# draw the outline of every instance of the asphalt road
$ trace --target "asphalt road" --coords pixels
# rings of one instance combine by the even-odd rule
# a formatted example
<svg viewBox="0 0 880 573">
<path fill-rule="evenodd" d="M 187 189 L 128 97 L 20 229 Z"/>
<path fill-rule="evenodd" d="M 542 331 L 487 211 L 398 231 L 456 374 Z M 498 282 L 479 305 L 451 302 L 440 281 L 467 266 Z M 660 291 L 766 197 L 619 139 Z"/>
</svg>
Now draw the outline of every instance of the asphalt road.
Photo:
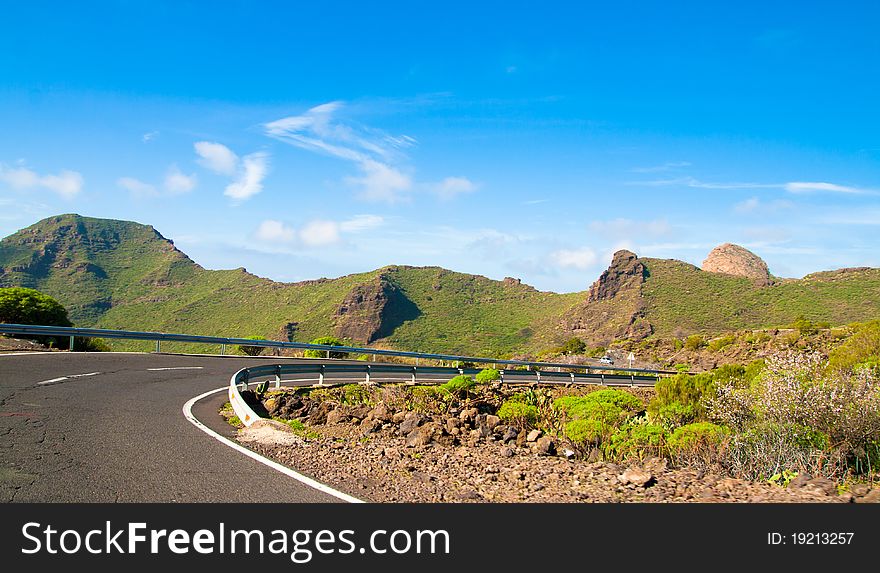
<svg viewBox="0 0 880 573">
<path fill-rule="evenodd" d="M 0 502 L 326 502 L 338 500 L 278 472 L 217 441 L 190 423 L 182 413 L 183 404 L 198 395 L 227 385 L 232 374 L 243 367 L 277 363 L 291 359 L 161 354 L 95 353 L 56 353 L 0 354 Z M 201 422 L 222 435 L 232 437 L 235 431 L 216 413 L 226 398 L 224 391 L 196 402 L 192 412 Z M 364 379 L 361 373 L 339 373 L 327 376 L 326 382 L 353 382 Z M 509 373 L 510 382 L 534 382 L 534 374 Z M 448 376 L 433 374 L 419 380 L 446 381 Z M 392 381 L 396 375 L 373 375 L 375 381 Z M 652 384 L 652 379 L 635 383 Z M 553 381 L 567 382 L 567 376 Z"/>
<path fill-rule="evenodd" d="M 218 442 L 190 423 L 182 414 L 182 405 L 195 395 L 227 385 L 231 374 L 244 366 L 278 362 L 278 358 L 258 358 L 106 353 L 40 353 L 16 356 L 0 354 L 0 502 L 334 502 L 338 499 L 306 486 Z M 198 402 L 192 411 L 200 421 L 223 435 L 232 436 L 232 429 L 216 413 L 226 394 L 221 393 Z M 148 370 L 158 368 L 188 368 L 177 370 Z M 70 376 L 99 372 L 90 376 Z"/>
</svg>

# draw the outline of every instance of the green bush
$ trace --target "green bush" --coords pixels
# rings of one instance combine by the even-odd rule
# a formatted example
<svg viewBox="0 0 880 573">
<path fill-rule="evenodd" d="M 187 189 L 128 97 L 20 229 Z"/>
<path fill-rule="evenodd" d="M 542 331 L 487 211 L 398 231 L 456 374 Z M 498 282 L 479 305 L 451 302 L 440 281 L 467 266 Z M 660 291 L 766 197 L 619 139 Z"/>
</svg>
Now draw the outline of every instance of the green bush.
<svg viewBox="0 0 880 573">
<path fill-rule="evenodd" d="M 859 326 L 854 334 L 830 353 L 828 368 L 833 371 L 842 371 L 851 370 L 858 365 L 871 362 L 876 362 L 880 357 L 880 320 L 875 320 Z"/>
<path fill-rule="evenodd" d="M 55 299 L 45 294 L 33 289 L 18 287 L 11 288 L 0 288 L 0 323 L 53 326 L 72 327 L 66 309 Z M 37 336 L 25 337 L 44 344 L 50 344 L 58 348 L 67 348 L 69 344 L 69 337 L 64 337 L 57 339 L 53 337 Z"/>
<path fill-rule="evenodd" d="M 338 338 L 331 336 L 327 336 L 314 339 L 309 343 L 312 344 L 330 346 L 344 346 L 344 343 Z M 309 358 L 324 358 L 328 356 L 328 351 L 323 350 L 308 349 L 304 351 L 303 356 Z M 329 351 L 329 353 L 329 358 L 338 359 L 343 359 L 347 357 L 349 353 L 345 352 Z"/>
<path fill-rule="evenodd" d="M 674 369 L 680 374 L 687 373 L 690 371 L 691 365 L 686 363 L 678 363 L 674 365 Z"/>
<path fill-rule="evenodd" d="M 704 447 L 713 447 L 719 444 L 728 431 L 724 427 L 708 422 L 697 422 L 682 426 L 674 430 L 668 439 L 668 445 L 671 450 L 678 452 L 682 452 L 686 451 L 691 452 L 696 451 Z"/>
<path fill-rule="evenodd" d="M 709 350 L 713 352 L 717 352 L 734 343 L 736 339 L 734 335 L 727 335 L 714 339 L 709 342 L 708 346 Z"/>
<path fill-rule="evenodd" d="M 589 443 L 598 444 L 606 434 L 608 430 L 608 426 L 599 420 L 587 419 L 579 419 L 568 422 L 565 426 L 564 434 L 569 440 L 578 445 Z"/>
<path fill-rule="evenodd" d="M 694 335 L 688 336 L 684 344 L 685 348 L 689 350 L 697 350 L 705 346 L 705 340 L 701 335 L 695 334 Z"/>
<path fill-rule="evenodd" d="M 808 319 L 803 315 L 799 315 L 792 324 L 791 327 L 798 331 L 800 334 L 808 336 L 816 334 L 818 331 L 817 327 Z"/>
<path fill-rule="evenodd" d="M 453 378 L 439 387 L 451 394 L 461 394 L 462 392 L 466 392 L 476 385 L 474 379 L 467 375 L 460 375 Z"/>
<path fill-rule="evenodd" d="M 531 427 L 535 424 L 538 418 L 538 410 L 536 406 L 531 405 L 519 400 L 510 399 L 502 404 L 497 412 L 497 416 L 503 421 L 511 425 L 523 428 Z"/>
<path fill-rule="evenodd" d="M 584 341 L 576 337 L 570 339 L 561 346 L 560 350 L 563 355 L 576 355 L 583 354 L 586 350 L 586 345 Z"/>
<path fill-rule="evenodd" d="M 587 354 L 589 357 L 596 358 L 600 358 L 606 354 L 607 350 L 605 346 L 596 346 L 588 351 Z"/>
<path fill-rule="evenodd" d="M 240 345 L 236 348 L 238 348 L 239 352 L 249 356 L 258 356 L 263 353 L 265 347 L 252 345 Z M 262 340 L 263 338 L 259 336 L 251 336 L 245 338 L 248 340 Z"/>
<path fill-rule="evenodd" d="M 714 396 L 715 388 L 712 374 L 704 373 L 693 375 L 683 373 L 659 380 L 655 385 L 655 396 L 648 405 L 648 412 L 653 420 L 668 427 L 672 427 L 705 419 L 705 409 L 702 404 L 704 397 Z"/>
<path fill-rule="evenodd" d="M 476 374 L 475 379 L 477 383 L 483 384 L 501 379 L 501 374 L 499 370 L 492 368 L 486 368 Z"/>
<path fill-rule="evenodd" d="M 71 327 L 72 325 L 69 319 L 65 308 L 53 298 L 36 290 L 19 287 L 0 288 L 0 323 L 38 325 Z"/>
<path fill-rule="evenodd" d="M 619 457 L 624 458 L 632 456 L 643 458 L 648 455 L 655 456 L 661 455 L 669 435 L 667 431 L 661 426 L 643 423 L 643 424 L 626 424 L 610 437 L 610 449 Z"/>
</svg>

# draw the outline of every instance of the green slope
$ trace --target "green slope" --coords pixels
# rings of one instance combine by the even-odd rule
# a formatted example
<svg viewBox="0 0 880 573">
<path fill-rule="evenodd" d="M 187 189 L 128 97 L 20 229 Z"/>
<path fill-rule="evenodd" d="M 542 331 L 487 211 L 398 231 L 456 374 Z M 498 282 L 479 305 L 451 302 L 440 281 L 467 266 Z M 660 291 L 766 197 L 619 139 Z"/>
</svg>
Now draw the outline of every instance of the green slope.
<svg viewBox="0 0 880 573">
<path fill-rule="evenodd" d="M 542 292 L 513 280 L 498 281 L 435 267 L 391 266 L 365 273 L 298 283 L 278 283 L 249 274 L 244 269 L 209 271 L 193 262 L 151 226 L 128 222 L 63 215 L 45 219 L 0 241 L 0 286 L 25 286 L 45 292 L 66 305 L 72 322 L 81 326 L 228 336 L 258 336 L 281 340 L 292 330 L 294 340 L 305 341 L 340 331 L 357 333 L 357 343 L 402 349 L 499 357 L 554 347 L 575 334 L 593 345 L 640 332 L 662 337 L 788 325 L 801 313 L 812 320 L 837 324 L 880 318 L 880 269 L 847 269 L 813 274 L 800 280 L 784 280 L 763 288 L 745 278 L 706 272 L 678 260 L 638 259 L 646 270 L 619 288 L 604 282 L 596 292 L 612 292 L 599 300 L 589 299 L 587 292 L 564 294 Z M 146 349 L 143 343 L 114 341 L 114 348 Z"/>
</svg>

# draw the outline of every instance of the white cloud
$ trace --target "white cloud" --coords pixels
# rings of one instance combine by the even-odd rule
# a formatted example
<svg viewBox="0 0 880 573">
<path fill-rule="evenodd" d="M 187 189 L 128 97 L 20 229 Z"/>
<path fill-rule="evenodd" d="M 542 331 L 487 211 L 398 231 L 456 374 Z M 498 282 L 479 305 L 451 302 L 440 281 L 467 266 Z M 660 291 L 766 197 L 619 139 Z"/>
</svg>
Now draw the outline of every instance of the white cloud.
<svg viewBox="0 0 880 573">
<path fill-rule="evenodd" d="M 303 244 L 310 247 L 331 245 L 340 242 L 339 228 L 339 224 L 332 221 L 317 220 L 307 223 L 299 232 L 299 237 Z"/>
<path fill-rule="evenodd" d="M 556 266 L 566 268 L 575 268 L 581 270 L 585 270 L 589 268 L 597 262 L 597 254 L 591 248 L 582 248 L 575 250 L 568 250 L 564 249 L 556 251 L 550 254 L 550 257 Z"/>
<path fill-rule="evenodd" d="M 147 143 L 158 137 L 159 133 L 159 132 L 154 130 L 143 134 L 142 137 L 142 141 L 143 143 Z"/>
<path fill-rule="evenodd" d="M 341 231 L 347 233 L 357 233 L 381 226 L 385 222 L 382 217 L 374 215 L 358 215 L 348 220 L 341 222 L 339 225 Z"/>
<path fill-rule="evenodd" d="M 408 193 L 412 188 L 412 181 L 410 177 L 395 168 L 383 163 L 368 159 L 359 164 L 363 177 L 346 177 L 344 181 L 361 188 L 359 196 L 368 201 L 382 201 L 390 203 L 399 202 L 408 199 Z"/>
<path fill-rule="evenodd" d="M 81 192 L 84 182 L 82 175 L 77 172 L 69 170 L 63 170 L 56 174 L 41 175 L 25 167 L 21 167 L 10 169 L 0 164 L 0 181 L 17 190 L 41 189 L 53 192 L 65 199 L 72 199 Z"/>
<path fill-rule="evenodd" d="M 636 221 L 624 218 L 618 218 L 613 220 L 601 221 L 592 221 L 588 226 L 593 233 L 605 236 L 610 236 L 614 238 L 625 238 L 635 236 L 642 236 L 646 235 L 659 236 L 667 235 L 671 232 L 671 228 L 668 222 L 664 219 L 659 219 L 648 221 Z"/>
<path fill-rule="evenodd" d="M 307 247 L 320 247 L 329 246 L 341 243 L 344 235 L 360 233 L 380 226 L 385 223 L 381 216 L 368 215 L 358 215 L 343 221 L 335 221 L 318 219 L 306 222 L 300 229 L 286 225 L 278 220 L 266 220 L 261 223 L 254 234 L 255 239 L 262 242 Z"/>
<path fill-rule="evenodd" d="M 196 186 L 197 182 L 197 178 L 195 174 L 187 175 L 181 172 L 176 165 L 172 165 L 166 174 L 164 182 L 164 189 L 171 194 L 180 194 L 192 191 Z"/>
<path fill-rule="evenodd" d="M 259 240 L 266 242 L 290 242 L 294 240 L 296 236 L 296 231 L 280 222 L 275 220 L 265 220 L 259 226 L 254 236 Z"/>
<path fill-rule="evenodd" d="M 239 158 L 233 151 L 224 145 L 219 143 L 206 141 L 194 142 L 194 150 L 200 158 L 197 162 L 204 167 L 212 171 L 221 175 L 232 176 L 236 174 L 239 163 Z"/>
<path fill-rule="evenodd" d="M 475 190 L 476 186 L 464 177 L 448 177 L 440 183 L 416 186 L 411 176 L 401 164 L 406 158 L 402 151 L 417 144 L 416 138 L 406 135 L 391 135 L 381 130 L 362 125 L 341 117 L 345 110 L 344 102 L 334 101 L 311 108 L 301 115 L 285 117 L 263 125 L 265 134 L 269 136 L 308 151 L 332 156 L 353 163 L 361 175 L 344 177 L 344 181 L 356 189 L 360 198 L 365 200 L 394 203 L 408 200 L 414 188 L 432 191 L 444 198 L 451 198 L 457 195 Z"/>
<path fill-rule="evenodd" d="M 871 191 L 860 189 L 855 187 L 839 185 L 825 182 L 788 182 L 783 186 L 786 190 L 792 193 L 798 194 L 802 193 L 821 192 L 825 191 L 830 192 L 852 194 L 858 194 L 871 193 Z"/>
<path fill-rule="evenodd" d="M 268 154 L 261 152 L 257 152 L 245 156 L 242 161 L 242 168 L 239 172 L 238 177 L 226 187 L 224 194 L 236 200 L 245 200 L 262 191 L 263 186 L 262 182 L 268 171 Z"/>
<path fill-rule="evenodd" d="M 752 197 L 744 201 L 737 203 L 734 207 L 734 211 L 741 214 L 758 213 L 766 213 L 775 212 L 780 210 L 792 208 L 794 205 L 791 201 L 783 200 L 777 200 L 765 202 L 756 197 Z"/>
<path fill-rule="evenodd" d="M 477 190 L 478 186 L 465 177 L 448 177 L 434 185 L 433 191 L 442 199 L 447 200 L 452 199 L 461 194 L 473 192 Z"/>
<path fill-rule="evenodd" d="M 157 196 L 158 192 L 154 186 L 131 177 L 122 177 L 117 180 L 117 185 L 126 190 L 133 196 L 138 197 L 148 197 Z"/>
</svg>

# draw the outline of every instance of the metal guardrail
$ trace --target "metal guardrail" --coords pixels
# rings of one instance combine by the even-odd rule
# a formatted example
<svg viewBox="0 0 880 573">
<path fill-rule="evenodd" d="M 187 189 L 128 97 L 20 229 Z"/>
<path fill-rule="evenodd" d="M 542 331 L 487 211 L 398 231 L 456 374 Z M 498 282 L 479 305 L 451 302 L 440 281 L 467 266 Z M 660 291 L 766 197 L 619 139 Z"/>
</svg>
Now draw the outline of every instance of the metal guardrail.
<svg viewBox="0 0 880 573">
<path fill-rule="evenodd" d="M 417 362 L 422 359 L 472 363 L 499 366 L 524 367 L 531 372 L 540 372 L 540 368 L 549 368 L 583 370 L 586 374 L 612 371 L 630 373 L 629 379 L 637 374 L 658 377 L 669 374 L 677 374 L 673 371 L 614 367 L 596 365 L 526 361 L 390 350 L 344 346 L 322 345 L 306 343 L 180 334 L 70 327 L 10 324 L 0 323 L 0 333 L 35 336 L 69 337 L 72 349 L 75 337 L 140 340 L 156 341 L 155 351 L 160 353 L 162 341 L 220 345 L 222 355 L 228 345 L 256 346 L 270 348 L 311 350 L 326 351 L 329 359 L 330 352 L 340 352 L 360 354 L 414 358 Z"/>
<path fill-rule="evenodd" d="M 311 376 L 305 379 L 289 380 L 298 382 L 316 380 L 318 386 L 325 386 L 329 374 L 363 374 L 363 383 L 371 384 L 373 375 L 380 374 L 403 375 L 408 383 L 417 384 L 419 374 L 442 374 L 447 377 L 464 374 L 477 374 L 480 370 L 473 368 L 459 368 L 412 366 L 388 364 L 347 364 L 343 363 L 325 364 L 309 364 L 296 363 L 262 365 L 241 369 L 231 377 L 227 393 L 230 404 L 238 417 L 248 427 L 261 417 L 248 404 L 241 393 L 248 385 L 273 380 L 276 389 L 281 387 L 282 377 L 288 375 L 300 376 L 304 375 Z M 507 372 L 500 370 L 502 383 L 526 384 L 537 383 L 566 385 L 595 384 L 610 386 L 648 386 L 656 382 L 657 376 L 643 376 L 589 372 L 579 373 L 571 372 L 567 373 L 537 370 L 528 372 L 519 370 Z M 360 380 L 348 378 L 335 378 L 337 384 L 360 382 Z"/>
</svg>

